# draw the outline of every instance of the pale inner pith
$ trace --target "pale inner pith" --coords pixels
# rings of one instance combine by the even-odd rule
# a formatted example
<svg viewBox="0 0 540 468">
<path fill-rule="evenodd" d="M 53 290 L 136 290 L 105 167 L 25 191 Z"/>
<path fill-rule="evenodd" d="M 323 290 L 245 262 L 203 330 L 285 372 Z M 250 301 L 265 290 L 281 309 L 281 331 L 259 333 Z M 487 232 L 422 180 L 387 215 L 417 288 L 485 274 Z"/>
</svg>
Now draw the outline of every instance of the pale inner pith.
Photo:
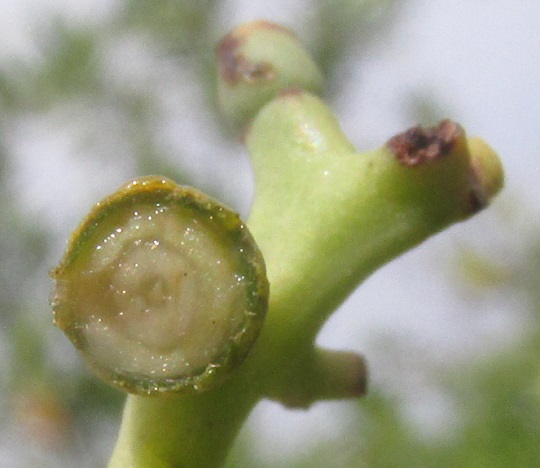
<svg viewBox="0 0 540 468">
<path fill-rule="evenodd" d="M 239 253 L 215 233 L 213 219 L 196 219 L 187 209 L 157 205 L 144 207 L 135 211 L 120 225 L 116 225 L 100 236 L 83 274 L 77 276 L 76 300 L 83 312 L 79 325 L 85 338 L 85 351 L 90 354 L 97 364 L 124 372 L 140 373 L 173 378 L 199 372 L 222 354 L 231 336 L 237 332 L 242 323 L 246 295 L 245 280 L 238 271 Z"/>
</svg>

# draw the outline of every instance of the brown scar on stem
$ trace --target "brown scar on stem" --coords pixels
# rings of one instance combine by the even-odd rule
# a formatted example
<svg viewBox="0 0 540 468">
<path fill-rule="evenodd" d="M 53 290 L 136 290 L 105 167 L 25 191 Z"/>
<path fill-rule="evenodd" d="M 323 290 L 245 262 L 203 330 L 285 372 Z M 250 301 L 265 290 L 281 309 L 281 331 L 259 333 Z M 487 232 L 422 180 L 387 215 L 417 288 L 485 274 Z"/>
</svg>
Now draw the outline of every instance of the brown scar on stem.
<svg viewBox="0 0 540 468">
<path fill-rule="evenodd" d="M 277 72 L 271 64 L 267 62 L 252 62 L 245 57 L 241 50 L 246 40 L 246 36 L 254 29 L 256 25 L 251 23 L 241 28 L 239 28 L 224 36 L 217 46 L 217 52 L 219 72 L 222 77 L 229 85 L 234 86 L 240 82 L 244 82 L 250 84 L 273 80 L 277 77 Z M 260 22 L 256 22 L 259 24 L 270 25 L 270 23 Z M 276 29 L 283 29 L 275 25 L 271 26 Z"/>
<path fill-rule="evenodd" d="M 391 138 L 386 144 L 400 163 L 408 167 L 412 167 L 431 162 L 445 156 L 451 152 L 455 143 L 463 134 L 463 130 L 458 124 L 451 120 L 445 118 L 439 125 L 425 129 L 419 126 L 411 128 Z"/>
</svg>

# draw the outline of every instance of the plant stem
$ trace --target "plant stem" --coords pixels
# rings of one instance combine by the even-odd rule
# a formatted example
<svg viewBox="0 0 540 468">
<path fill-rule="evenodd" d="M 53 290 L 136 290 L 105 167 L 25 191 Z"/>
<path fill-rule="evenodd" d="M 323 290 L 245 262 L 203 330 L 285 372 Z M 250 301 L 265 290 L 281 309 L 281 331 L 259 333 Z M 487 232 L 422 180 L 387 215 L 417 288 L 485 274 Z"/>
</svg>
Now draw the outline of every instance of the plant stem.
<svg viewBox="0 0 540 468">
<path fill-rule="evenodd" d="M 124 413 L 122 426 L 117 445 L 110 462 L 110 468 L 163 468 L 168 467 L 211 468 L 222 466 L 238 432 L 257 401 L 253 393 L 253 387 L 240 376 L 236 375 L 219 388 L 195 395 L 184 395 L 162 396 L 157 398 L 129 395 Z"/>
<path fill-rule="evenodd" d="M 280 96 L 261 110 L 246 139 L 253 159 L 257 182 L 257 191 L 249 225 L 265 259 L 271 291 L 268 315 L 260 336 L 243 365 L 221 386 L 199 394 L 150 398 L 129 396 L 119 441 L 110 466 L 121 468 L 174 467 L 216 467 L 222 465 L 241 425 L 260 398 L 271 398 L 289 406 L 306 407 L 318 399 L 357 397 L 365 391 L 366 371 L 362 358 L 354 354 L 316 349 L 314 341 L 320 327 L 335 308 L 358 283 L 380 266 L 452 223 L 465 219 L 484 207 L 502 186 L 502 168 L 491 148 L 477 140 L 469 141 L 459 126 L 448 120 L 431 129 L 414 128 L 391 139 L 388 144 L 375 151 L 358 154 L 346 139 L 329 109 L 314 96 L 298 91 Z"/>
</svg>

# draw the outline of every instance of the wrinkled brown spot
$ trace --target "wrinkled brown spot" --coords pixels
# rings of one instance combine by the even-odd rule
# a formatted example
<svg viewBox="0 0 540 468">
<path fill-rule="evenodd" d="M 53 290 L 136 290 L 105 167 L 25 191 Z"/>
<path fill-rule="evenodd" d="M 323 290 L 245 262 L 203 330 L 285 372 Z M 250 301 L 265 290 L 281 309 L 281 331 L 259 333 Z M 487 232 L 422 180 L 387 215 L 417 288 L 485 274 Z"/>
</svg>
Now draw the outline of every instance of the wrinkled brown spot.
<svg viewBox="0 0 540 468">
<path fill-rule="evenodd" d="M 401 164 L 410 167 L 416 166 L 434 161 L 450 153 L 456 140 L 462 135 L 462 129 L 458 124 L 446 118 L 437 126 L 425 129 L 418 126 L 410 129 L 391 138 L 387 144 L 389 148 L 393 153 Z"/>
<path fill-rule="evenodd" d="M 218 64 L 220 76 L 230 85 L 234 86 L 240 81 L 248 83 L 256 83 L 264 81 L 270 81 L 276 77 L 276 72 L 271 64 L 264 62 L 251 62 L 242 54 L 241 49 L 245 41 L 245 37 L 239 37 L 233 32 L 226 35 L 219 43 L 217 48 Z"/>
</svg>

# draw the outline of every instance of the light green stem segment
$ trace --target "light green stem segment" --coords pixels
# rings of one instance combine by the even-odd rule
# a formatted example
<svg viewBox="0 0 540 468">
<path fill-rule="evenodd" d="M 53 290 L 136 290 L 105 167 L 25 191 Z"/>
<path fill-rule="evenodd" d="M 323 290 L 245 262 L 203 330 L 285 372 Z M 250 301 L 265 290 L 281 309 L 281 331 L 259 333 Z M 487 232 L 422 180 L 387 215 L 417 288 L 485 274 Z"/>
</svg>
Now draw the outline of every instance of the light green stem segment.
<svg viewBox="0 0 540 468">
<path fill-rule="evenodd" d="M 209 468 L 222 466 L 237 433 L 256 402 L 248 384 L 241 379 L 231 379 L 223 386 L 213 391 L 192 395 L 167 396 L 156 398 L 129 395 L 125 408 L 119 440 L 109 465 L 112 468 Z M 244 384 L 243 389 L 238 386 Z"/>
<path fill-rule="evenodd" d="M 491 149 L 480 140 L 470 139 L 456 126 L 448 139 L 445 125 L 436 136 L 413 132 L 376 151 L 359 154 L 346 139 L 330 110 L 318 98 L 303 92 L 288 92 L 266 105 L 258 115 L 246 137 L 256 175 L 257 189 L 249 226 L 265 258 L 271 290 L 269 311 L 262 333 L 245 363 L 223 386 L 198 395 L 152 398 L 129 396 L 119 441 L 110 466 L 119 468 L 192 467 L 217 467 L 222 465 L 235 436 L 252 408 L 260 398 L 271 398 L 292 406 L 305 406 L 324 398 L 342 398 L 362 394 L 366 371 L 359 357 L 353 354 L 318 350 L 313 343 L 320 327 L 335 308 L 359 282 L 380 266 L 450 224 L 465 219 L 484 207 L 502 186 L 502 170 L 498 159 Z"/>
<path fill-rule="evenodd" d="M 357 285 L 377 268 L 450 224 L 467 218 L 483 207 L 502 185 L 502 171 L 498 158 L 486 145 L 479 145 L 474 139 L 476 154 L 470 155 L 468 140 L 463 131 L 456 126 L 458 132 L 449 152 L 430 161 L 412 166 L 400 161 L 387 145 L 375 151 L 359 154 L 347 140 L 330 109 L 317 98 L 304 92 L 291 92 L 283 94 L 262 109 L 246 138 L 257 178 L 256 195 L 250 219 L 250 229 L 264 256 L 272 290 L 270 307 L 274 309 L 266 320 L 286 325 L 287 333 L 313 339 L 326 318 Z"/>
</svg>

